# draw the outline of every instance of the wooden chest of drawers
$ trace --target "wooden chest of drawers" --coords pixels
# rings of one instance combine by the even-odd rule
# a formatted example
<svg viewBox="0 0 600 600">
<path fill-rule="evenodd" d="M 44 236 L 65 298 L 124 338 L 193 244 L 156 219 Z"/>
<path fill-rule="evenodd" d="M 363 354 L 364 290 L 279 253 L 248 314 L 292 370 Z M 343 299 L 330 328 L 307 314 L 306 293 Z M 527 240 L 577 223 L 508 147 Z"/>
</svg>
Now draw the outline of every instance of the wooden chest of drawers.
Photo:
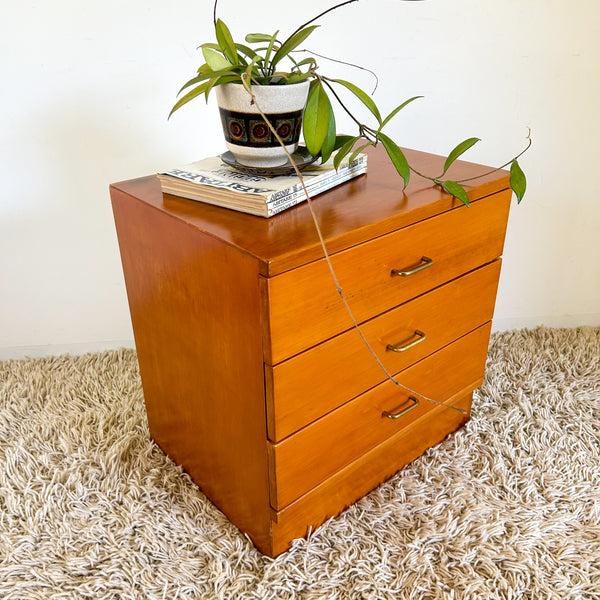
<svg viewBox="0 0 600 600">
<path fill-rule="evenodd" d="M 388 372 L 416 395 L 390 381 L 362 342 L 335 288 L 306 203 L 268 220 L 162 194 L 155 176 L 114 184 L 111 193 L 151 434 L 164 451 L 187 471 L 208 496 L 264 553 L 274 556 L 286 550 L 290 541 L 332 517 L 459 427 L 467 418 L 464 413 L 425 400 L 419 394 L 469 412 L 472 393 L 482 382 L 511 194 L 506 171 L 494 172 L 467 188 L 472 206 L 468 208 L 415 175 L 406 191 L 382 152 L 370 152 L 368 174 L 316 198 L 314 204 L 340 285 L 365 335 Z M 444 158 L 408 150 L 409 159 L 419 171 L 438 172 Z M 487 168 L 459 161 L 451 174 L 459 180 L 483 173 Z"/>
</svg>

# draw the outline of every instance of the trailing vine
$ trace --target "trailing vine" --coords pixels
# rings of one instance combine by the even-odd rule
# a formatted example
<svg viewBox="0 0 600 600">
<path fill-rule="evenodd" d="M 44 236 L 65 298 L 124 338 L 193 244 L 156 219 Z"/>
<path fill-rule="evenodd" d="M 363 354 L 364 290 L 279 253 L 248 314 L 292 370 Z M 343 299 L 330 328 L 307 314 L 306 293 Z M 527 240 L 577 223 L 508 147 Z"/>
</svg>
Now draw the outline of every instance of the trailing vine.
<svg viewBox="0 0 600 600">
<path fill-rule="evenodd" d="M 217 42 L 200 45 L 205 61 L 199 68 L 196 75 L 183 85 L 178 95 L 188 90 L 175 104 L 169 116 L 193 99 L 203 95 L 207 100 L 212 89 L 218 85 L 234 82 L 244 85 L 259 113 L 287 155 L 305 191 L 310 212 L 337 292 L 362 340 L 388 379 L 401 388 L 437 405 L 443 404 L 403 385 L 389 373 L 363 333 L 349 305 L 332 265 L 325 242 L 301 173 L 267 116 L 263 112 L 253 91 L 255 85 L 287 85 L 309 80 L 311 85 L 304 114 L 303 131 L 306 146 L 311 155 L 327 161 L 336 150 L 333 160 L 336 169 L 347 156 L 350 163 L 366 147 L 382 144 L 406 187 L 412 172 L 442 187 L 450 194 L 469 206 L 468 195 L 462 184 L 483 177 L 510 165 L 510 185 L 520 203 L 526 190 L 526 178 L 517 161 L 531 146 L 530 134 L 524 149 L 501 166 L 475 177 L 456 181 L 444 178 L 454 162 L 481 139 L 472 136 L 455 146 L 446 159 L 441 173 L 436 176 L 420 173 L 409 164 L 398 144 L 383 132 L 384 127 L 404 108 L 423 96 L 414 96 L 402 102 L 383 118 L 371 95 L 352 83 L 341 79 L 330 78 L 318 72 L 318 65 L 314 56 L 324 57 L 299 47 L 317 27 L 314 22 L 328 13 L 359 0 L 347 0 L 333 6 L 301 25 L 282 41 L 278 40 L 279 30 L 273 34 L 251 33 L 244 38 L 248 45 L 234 42 L 231 32 L 217 14 L 218 0 L 214 1 L 213 15 Z M 376 126 L 367 125 L 348 108 L 336 90 L 336 86 L 347 90 L 355 96 L 375 119 Z M 337 135 L 335 118 L 330 95 L 357 125 L 357 135 Z M 291 68 L 285 72 L 277 67 L 285 57 L 291 62 Z M 295 53 L 309 53 L 307 58 L 296 60 Z M 466 413 L 462 408 L 445 404 L 445 407 Z M 336 59 L 326 59 L 347 64 L 352 64 Z"/>
</svg>

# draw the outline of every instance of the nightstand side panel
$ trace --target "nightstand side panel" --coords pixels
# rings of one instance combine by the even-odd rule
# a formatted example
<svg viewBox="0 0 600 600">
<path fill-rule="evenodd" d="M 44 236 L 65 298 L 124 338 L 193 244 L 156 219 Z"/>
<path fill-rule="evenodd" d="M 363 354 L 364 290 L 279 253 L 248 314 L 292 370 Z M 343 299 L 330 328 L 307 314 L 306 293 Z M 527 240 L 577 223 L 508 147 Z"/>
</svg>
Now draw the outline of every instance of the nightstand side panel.
<svg viewBox="0 0 600 600">
<path fill-rule="evenodd" d="M 270 553 L 270 520 L 266 439 L 266 425 L 257 259 L 121 191 L 110 188 L 151 435 L 168 456 L 183 467 L 208 496 L 238 528 L 248 533 L 262 552 Z"/>
</svg>

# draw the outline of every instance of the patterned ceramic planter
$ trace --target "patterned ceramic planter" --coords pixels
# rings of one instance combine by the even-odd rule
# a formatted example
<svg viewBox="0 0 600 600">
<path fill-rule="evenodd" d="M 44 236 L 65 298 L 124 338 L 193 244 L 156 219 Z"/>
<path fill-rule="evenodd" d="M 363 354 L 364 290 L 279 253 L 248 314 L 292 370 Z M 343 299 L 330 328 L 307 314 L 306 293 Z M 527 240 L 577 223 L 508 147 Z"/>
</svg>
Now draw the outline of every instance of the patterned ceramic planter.
<svg viewBox="0 0 600 600">
<path fill-rule="evenodd" d="M 230 83 L 215 87 L 227 147 L 234 155 L 237 161 L 244 165 L 256 167 L 272 167 L 286 164 L 287 156 L 260 115 L 250 96 L 241 84 Z M 302 118 L 310 84 L 309 81 L 290 85 L 252 86 L 259 105 L 286 145 L 286 149 L 291 153 L 297 148 L 302 125 Z"/>
</svg>

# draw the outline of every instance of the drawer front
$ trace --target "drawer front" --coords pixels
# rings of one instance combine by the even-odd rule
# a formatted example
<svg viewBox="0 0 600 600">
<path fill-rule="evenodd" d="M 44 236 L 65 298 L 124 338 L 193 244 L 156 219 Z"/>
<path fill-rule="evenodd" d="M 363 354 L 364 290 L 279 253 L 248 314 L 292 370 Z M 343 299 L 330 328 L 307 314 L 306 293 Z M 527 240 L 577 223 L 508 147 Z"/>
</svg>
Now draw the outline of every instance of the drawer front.
<svg viewBox="0 0 600 600">
<path fill-rule="evenodd" d="M 477 201 L 470 208 L 461 207 L 336 254 L 331 259 L 340 284 L 357 320 L 362 322 L 499 257 L 502 252 L 511 194 L 508 190 Z M 352 323 L 343 303 L 336 290 L 326 261 L 322 259 L 268 279 L 261 278 L 265 343 L 265 363 L 274 365 L 351 327 Z M 430 263 L 422 261 L 423 256 L 432 260 L 430 266 L 405 276 L 391 274 L 395 271 L 409 272 Z"/>
<path fill-rule="evenodd" d="M 268 434 L 271 441 L 278 442 L 346 402 L 385 380 L 385 374 L 367 348 L 356 330 L 352 329 L 273 367 L 266 365 Z M 368 321 L 361 326 L 361 330 L 389 373 L 395 374 L 492 319 L 501 264 L 500 259 L 491 263 Z M 397 351 L 388 350 L 388 345 L 393 345 Z"/>
<path fill-rule="evenodd" d="M 366 452 L 411 424 L 437 406 L 423 399 L 417 401 L 411 398 L 411 394 L 388 380 L 277 444 L 268 443 L 271 505 L 275 510 L 280 510 Z M 483 377 L 491 324 L 488 323 L 402 372 L 397 378 L 400 383 L 437 401 L 444 402 L 454 396 L 463 396 L 479 386 Z M 388 417 L 403 411 L 404 415 L 398 418 Z"/>
</svg>

